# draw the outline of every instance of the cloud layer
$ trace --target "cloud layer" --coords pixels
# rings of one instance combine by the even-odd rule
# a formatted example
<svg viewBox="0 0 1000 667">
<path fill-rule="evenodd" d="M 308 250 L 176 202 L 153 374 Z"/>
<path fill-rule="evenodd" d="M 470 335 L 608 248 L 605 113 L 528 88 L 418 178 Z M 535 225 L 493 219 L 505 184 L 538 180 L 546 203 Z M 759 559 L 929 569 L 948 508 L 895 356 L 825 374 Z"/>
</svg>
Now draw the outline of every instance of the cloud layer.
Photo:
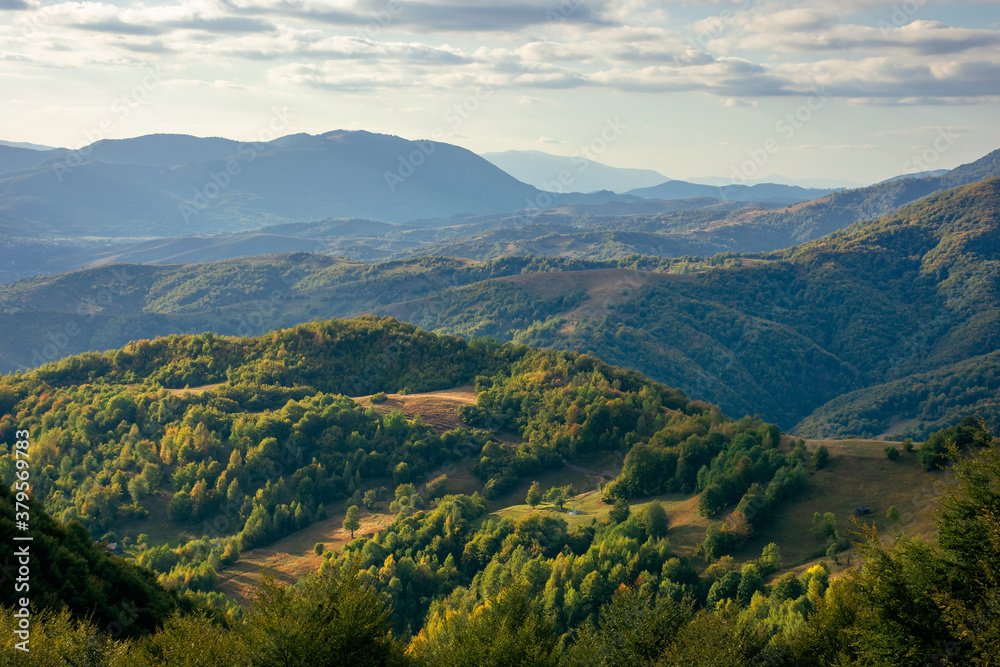
<svg viewBox="0 0 1000 667">
<path fill-rule="evenodd" d="M 848 99 L 854 105 L 914 105 L 986 103 L 1000 98 L 1000 32 L 995 2 L 973 3 L 969 10 L 987 17 L 969 28 L 931 19 L 933 3 L 840 3 L 782 0 L 698 3 L 592 0 L 523 0 L 519 2 L 438 0 L 187 0 L 166 4 L 143 0 L 124 8 L 104 1 L 40 3 L 36 0 L 0 0 L 0 54 L 8 74 L 40 68 L 131 67 L 156 61 L 179 78 L 213 80 L 251 71 L 261 85 L 352 91 L 414 90 L 429 91 L 479 85 L 524 90 L 585 88 L 618 92 L 659 93 L 694 91 L 719 96 L 728 107 L 751 106 L 751 100 L 771 96 L 808 95 L 819 89 L 827 97 Z"/>
</svg>

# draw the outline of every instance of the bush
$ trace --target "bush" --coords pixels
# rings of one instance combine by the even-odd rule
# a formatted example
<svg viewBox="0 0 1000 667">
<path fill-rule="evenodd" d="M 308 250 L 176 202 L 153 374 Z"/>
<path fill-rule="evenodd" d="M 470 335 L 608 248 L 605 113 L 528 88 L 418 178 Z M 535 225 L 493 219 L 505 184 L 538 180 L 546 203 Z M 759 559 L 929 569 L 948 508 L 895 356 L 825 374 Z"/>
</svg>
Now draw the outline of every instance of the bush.
<svg viewBox="0 0 1000 667">
<path fill-rule="evenodd" d="M 668 527 L 668 521 L 666 513 L 662 505 L 659 501 L 654 501 L 647 506 L 644 516 L 647 533 L 650 537 L 658 538 L 663 536 L 667 533 Z"/>
<path fill-rule="evenodd" d="M 384 403 L 387 399 L 387 393 L 380 391 L 373 395 L 370 400 L 372 404 L 377 404 Z"/>
<path fill-rule="evenodd" d="M 900 453 L 896 447 L 892 446 L 888 446 L 884 448 L 884 452 L 887 458 L 892 461 L 898 460 Z"/>
<path fill-rule="evenodd" d="M 914 444 L 912 438 L 908 438 L 903 441 L 902 445 L 905 452 L 912 452 L 914 448 Z"/>
<path fill-rule="evenodd" d="M 812 459 L 812 463 L 817 470 L 824 468 L 829 458 L 829 452 L 827 448 L 821 445 L 813 454 Z"/>
<path fill-rule="evenodd" d="M 444 496 L 446 492 L 448 481 L 447 475 L 441 475 L 426 483 L 425 487 L 425 491 L 429 499 L 432 499 Z"/>
<path fill-rule="evenodd" d="M 321 555 L 323 552 L 325 547 L 323 542 L 317 542 L 315 545 L 313 550 L 315 555 Z"/>
</svg>

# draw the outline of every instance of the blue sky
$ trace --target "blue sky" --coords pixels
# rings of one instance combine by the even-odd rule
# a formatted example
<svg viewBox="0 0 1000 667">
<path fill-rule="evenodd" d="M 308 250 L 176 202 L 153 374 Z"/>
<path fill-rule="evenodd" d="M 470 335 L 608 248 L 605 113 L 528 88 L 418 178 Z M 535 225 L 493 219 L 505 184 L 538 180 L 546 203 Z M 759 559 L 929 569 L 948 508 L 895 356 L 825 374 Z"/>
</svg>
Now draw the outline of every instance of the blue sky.
<svg viewBox="0 0 1000 667">
<path fill-rule="evenodd" d="M 448 0 L 227 0 L 49 2 L 36 0 L 0 0 L 1 139 L 77 147 L 93 140 L 166 132 L 256 140 L 289 133 L 359 129 L 447 141 L 480 152 L 527 148 L 565 155 L 582 154 L 610 165 L 655 169 L 670 177 L 717 176 L 755 180 L 775 173 L 794 178 L 838 178 L 867 183 L 904 172 L 954 167 L 1000 147 L 1000 2 L 758 0 L 683 2 L 536 0 L 459 2 Z"/>
</svg>

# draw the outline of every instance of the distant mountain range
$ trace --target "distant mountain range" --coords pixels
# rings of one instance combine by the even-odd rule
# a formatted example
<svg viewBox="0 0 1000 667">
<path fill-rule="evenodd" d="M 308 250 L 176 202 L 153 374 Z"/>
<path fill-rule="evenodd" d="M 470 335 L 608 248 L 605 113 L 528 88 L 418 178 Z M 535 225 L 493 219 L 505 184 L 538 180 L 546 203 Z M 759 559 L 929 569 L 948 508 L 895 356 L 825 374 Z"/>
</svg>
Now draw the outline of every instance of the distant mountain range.
<svg viewBox="0 0 1000 667">
<path fill-rule="evenodd" d="M 31 275 L 55 273 L 113 262 L 163 263 L 216 261 L 276 252 L 312 251 L 370 263 L 426 255 L 461 257 L 483 261 L 509 255 L 535 254 L 597 260 L 625 258 L 630 255 L 709 256 L 722 252 L 764 252 L 785 248 L 820 237 L 860 221 L 877 218 L 934 192 L 1000 175 L 999 151 L 943 174 L 920 178 L 904 178 L 853 190 L 839 191 L 807 202 L 780 204 L 756 201 L 722 201 L 717 188 L 712 196 L 661 200 L 606 193 L 610 201 L 559 204 L 553 195 L 553 208 L 457 216 L 436 220 L 431 227 L 424 223 L 389 223 L 366 218 L 331 218 L 315 221 L 257 225 L 246 231 L 209 235 L 194 233 L 143 239 L 129 229 L 130 239 L 64 239 L 58 242 L 41 238 L 0 241 L 0 284 Z M 664 197 L 687 193 L 678 181 L 654 188 Z M 766 198 L 769 186 L 759 185 L 735 190 L 737 197 L 751 191 Z M 604 195 L 574 195 L 582 199 L 603 199 Z"/>
<path fill-rule="evenodd" d="M 815 239 L 863 220 L 875 219 L 929 194 L 1000 174 L 1000 150 L 959 168 L 922 177 L 902 177 L 863 188 L 831 192 L 785 185 L 713 186 L 673 181 L 624 193 L 552 194 L 521 182 L 481 157 L 458 147 L 361 132 L 332 132 L 321 136 L 293 135 L 260 145 L 181 135 L 153 135 L 126 140 L 98 142 L 82 152 L 0 146 L 0 283 L 38 274 L 55 273 L 113 262 L 153 263 L 204 262 L 278 252 L 314 252 L 370 262 L 425 255 L 450 256 L 487 260 L 514 254 L 556 255 L 589 259 L 615 259 L 635 254 L 669 256 L 709 256 L 722 252 L 767 252 Z"/>
<path fill-rule="evenodd" d="M 895 176 L 876 183 L 875 185 L 877 185 L 910 178 L 925 178 L 938 177 L 947 174 L 949 170 L 945 169 L 941 169 L 937 170 L 933 170 L 929 171 L 917 172 Z"/>
<path fill-rule="evenodd" d="M 62 149 L 42 151 L 0 145 L 0 233 L 10 236 L 159 236 L 252 229 L 261 225 L 339 217 L 369 218 L 393 222 L 431 220 L 462 214 L 504 213 L 525 208 L 545 208 L 564 200 L 519 181 L 468 150 L 440 142 L 410 141 L 394 136 L 361 132 L 336 131 L 318 135 L 296 134 L 257 145 L 223 139 L 161 134 L 121 140 L 103 140 L 75 152 Z M 597 202 L 621 199 L 612 192 L 573 196 L 572 201 Z"/>
<path fill-rule="evenodd" d="M 669 200 L 707 197 L 728 201 L 753 201 L 772 204 L 797 203 L 829 194 L 834 188 L 808 188 L 786 183 L 734 184 L 724 179 L 718 179 L 718 183 L 704 184 L 672 179 L 652 170 L 611 167 L 579 156 L 557 156 L 538 151 L 511 151 L 499 153 L 483 153 L 483 157 L 513 176 L 542 190 L 556 192 L 608 190 L 648 199 Z"/>
<path fill-rule="evenodd" d="M 487 160 L 521 181 L 543 190 L 555 192 L 591 192 L 605 190 L 621 193 L 638 188 L 654 186 L 671 179 L 653 170 L 611 167 L 580 156 L 559 156 L 533 150 L 510 150 L 503 152 L 488 152 L 480 155 Z"/>
<path fill-rule="evenodd" d="M 688 177 L 681 179 L 690 183 L 719 186 L 724 186 L 736 184 L 741 184 L 750 186 L 761 184 L 777 184 L 794 186 L 809 189 L 813 188 L 824 189 L 838 189 L 864 187 L 865 183 L 841 179 L 820 178 L 802 179 L 794 179 L 775 174 L 760 179 L 746 180 L 735 184 L 732 177 Z"/>
<path fill-rule="evenodd" d="M 637 254 L 612 260 L 598 258 L 601 248 L 669 242 L 669 236 L 637 231 L 595 231 L 538 235 L 553 222 L 518 228 L 480 229 L 482 243 L 507 249 L 505 257 L 482 263 L 441 255 L 459 243 L 432 245 L 443 229 L 412 229 L 428 243 L 421 257 L 374 264 L 306 252 L 164 266 L 110 265 L 0 286 L 0 310 L 6 330 L 0 345 L 0 371 L 35 365 L 73 353 L 117 347 L 132 339 L 205 331 L 242 336 L 315 319 L 371 313 L 389 315 L 438 332 L 494 337 L 540 347 L 580 351 L 643 372 L 736 414 L 758 412 L 803 436 L 922 436 L 975 412 L 1000 425 L 1000 288 L 996 241 L 1000 223 L 1000 179 L 995 178 L 930 196 L 880 220 L 869 221 L 787 250 L 754 256 L 720 255 L 709 260 L 665 259 Z M 366 221 L 330 221 L 302 227 L 275 227 L 243 242 L 276 245 L 276 237 L 360 236 Z M 178 239 L 170 250 L 178 258 L 197 262 L 198 243 Z M 504 234 L 536 235 L 527 247 Z M 592 259 L 561 257 L 586 247 Z M 511 257 L 512 251 L 537 251 L 534 257 Z"/>
<path fill-rule="evenodd" d="M 772 206 L 801 202 L 830 192 L 780 184 L 718 187 L 671 181 L 654 171 L 613 168 L 590 161 L 529 151 L 487 155 L 512 173 L 461 147 L 433 141 L 410 141 L 394 136 L 358 131 L 336 131 L 318 135 L 298 134 L 252 145 L 222 138 L 161 134 L 118 140 L 102 140 L 78 150 L 0 145 L 0 236 L 23 238 L 158 237 L 244 231 L 268 225 L 336 218 L 357 218 L 438 226 L 459 215 L 504 215 L 520 210 L 539 210 L 567 204 L 637 203 L 642 199 L 666 200 L 712 198 L 724 201 L 753 201 Z"/>
<path fill-rule="evenodd" d="M 832 193 L 833 189 L 808 189 L 795 186 L 777 184 L 737 185 L 715 186 L 690 183 L 673 179 L 655 186 L 630 190 L 627 194 L 649 199 L 665 200 L 701 197 L 710 197 L 726 201 L 754 201 L 775 204 L 792 204 L 822 197 Z"/>
<path fill-rule="evenodd" d="M 54 150 L 55 147 L 25 142 L 12 142 L 0 140 L 0 146 L 4 146 L 37 150 L 43 151 Z"/>
</svg>

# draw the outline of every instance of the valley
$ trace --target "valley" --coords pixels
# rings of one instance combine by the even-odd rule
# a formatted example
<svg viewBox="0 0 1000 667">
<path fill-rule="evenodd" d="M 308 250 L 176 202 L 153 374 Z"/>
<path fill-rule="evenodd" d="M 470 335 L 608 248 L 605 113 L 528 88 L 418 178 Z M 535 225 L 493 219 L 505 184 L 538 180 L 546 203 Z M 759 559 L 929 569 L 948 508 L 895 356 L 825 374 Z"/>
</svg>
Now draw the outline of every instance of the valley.
<svg viewBox="0 0 1000 667">
<path fill-rule="evenodd" d="M 0 378 L 0 437 L 26 426 L 33 440 L 34 492 L 52 518 L 105 543 L 115 543 L 147 578 L 144 591 L 242 628 L 255 628 L 262 599 L 277 590 L 304 590 L 325 578 L 372 592 L 368 608 L 383 608 L 386 631 L 418 652 L 452 619 L 495 604 L 519 580 L 555 633 L 568 637 L 620 604 L 629 589 L 671 605 L 731 603 L 737 616 L 780 615 L 790 627 L 811 627 L 820 590 L 855 596 L 858 567 L 880 549 L 892 560 L 899 549 L 950 539 L 937 498 L 963 489 L 943 466 L 989 448 L 997 418 L 994 251 L 1000 179 L 986 179 L 793 248 L 768 253 L 662 257 L 634 254 L 613 260 L 569 256 L 415 257 L 376 263 L 304 252 L 185 264 L 110 264 L 0 285 L 0 306 L 10 335 L 0 358 L 22 370 Z M 0 472 L 11 474 L 15 455 L 0 452 Z"/>
<path fill-rule="evenodd" d="M 1000 56 L 1000 1 L 822 2 L 818 0 L 655 2 L 372 0 L 241 2 L 0 0 L 0 282 L 0 667 L 986 667 L 1000 664 Z"/>
</svg>

